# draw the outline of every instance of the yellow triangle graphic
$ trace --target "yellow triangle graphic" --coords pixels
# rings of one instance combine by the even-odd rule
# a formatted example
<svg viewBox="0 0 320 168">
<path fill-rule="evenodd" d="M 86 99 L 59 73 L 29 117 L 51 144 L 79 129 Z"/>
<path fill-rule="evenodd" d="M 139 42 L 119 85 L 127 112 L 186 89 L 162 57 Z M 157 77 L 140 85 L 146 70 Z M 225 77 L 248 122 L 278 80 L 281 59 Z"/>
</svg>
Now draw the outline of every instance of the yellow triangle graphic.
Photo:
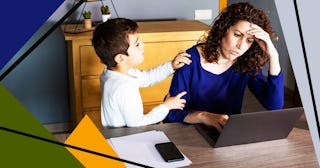
<svg viewBox="0 0 320 168">
<path fill-rule="evenodd" d="M 65 144 L 71 145 L 97 152 L 105 154 L 110 156 L 119 157 L 116 153 L 112 148 L 108 142 L 95 125 L 90 118 L 86 115 L 77 126 L 65 142 Z M 97 168 L 104 167 L 124 168 L 125 164 L 123 162 L 104 157 L 93 154 L 78 150 L 66 147 L 86 168 Z"/>
</svg>

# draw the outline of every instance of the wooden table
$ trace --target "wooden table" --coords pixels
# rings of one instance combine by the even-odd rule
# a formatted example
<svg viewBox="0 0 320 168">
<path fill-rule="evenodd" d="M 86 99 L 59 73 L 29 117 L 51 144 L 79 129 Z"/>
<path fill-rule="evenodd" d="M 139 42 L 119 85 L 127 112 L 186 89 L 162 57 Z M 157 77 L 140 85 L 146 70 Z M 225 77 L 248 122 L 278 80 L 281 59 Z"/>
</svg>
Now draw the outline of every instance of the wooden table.
<svg viewBox="0 0 320 168">
<path fill-rule="evenodd" d="M 196 130 L 193 125 L 184 125 L 177 123 L 169 123 L 165 124 L 153 125 L 143 127 L 131 128 L 104 128 L 102 131 L 103 135 L 107 138 L 122 136 L 152 130 L 163 130 L 170 140 L 174 142 L 177 146 L 193 163 L 188 167 L 215 168 L 230 168 L 234 167 L 239 168 L 282 168 L 286 167 L 291 168 L 315 168 L 319 167 L 309 131 L 304 129 L 294 128 L 286 139 L 277 140 L 241 145 L 217 148 L 212 148 L 202 136 Z"/>
</svg>

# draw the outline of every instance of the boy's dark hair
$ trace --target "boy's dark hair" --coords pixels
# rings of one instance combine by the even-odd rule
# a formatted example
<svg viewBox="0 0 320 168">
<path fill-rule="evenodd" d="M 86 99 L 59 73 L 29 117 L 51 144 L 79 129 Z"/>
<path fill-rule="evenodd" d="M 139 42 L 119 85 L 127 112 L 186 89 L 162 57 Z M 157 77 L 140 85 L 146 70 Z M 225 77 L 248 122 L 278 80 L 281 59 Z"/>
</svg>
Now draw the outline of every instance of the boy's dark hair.
<svg viewBox="0 0 320 168">
<path fill-rule="evenodd" d="M 121 18 L 117 18 L 113 19 L 110 19 L 103 23 L 98 25 L 95 29 L 94 33 L 93 34 L 92 43 L 95 49 L 96 54 L 97 54 L 102 62 L 109 67 L 115 67 L 117 63 L 114 61 L 114 57 L 118 54 L 123 54 L 128 55 L 127 50 L 129 46 L 128 38 L 128 34 L 134 33 L 137 32 L 138 27 L 137 23 L 129 19 Z"/>
</svg>

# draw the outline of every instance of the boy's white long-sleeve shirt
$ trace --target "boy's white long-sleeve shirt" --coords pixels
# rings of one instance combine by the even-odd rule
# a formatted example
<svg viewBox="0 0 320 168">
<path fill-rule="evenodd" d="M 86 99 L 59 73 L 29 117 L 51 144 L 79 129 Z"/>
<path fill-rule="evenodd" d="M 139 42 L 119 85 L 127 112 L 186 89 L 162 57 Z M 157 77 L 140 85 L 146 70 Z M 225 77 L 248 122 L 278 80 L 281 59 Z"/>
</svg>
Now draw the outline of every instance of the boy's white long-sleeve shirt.
<svg viewBox="0 0 320 168">
<path fill-rule="evenodd" d="M 129 70 L 129 76 L 115 71 L 108 70 L 106 67 L 103 71 L 100 77 L 101 91 L 102 96 L 101 101 L 101 120 L 103 126 L 120 127 L 125 126 L 134 127 L 147 125 L 156 123 L 161 121 L 165 118 L 169 111 L 169 110 L 166 106 L 162 104 L 154 108 L 147 114 L 143 114 L 143 105 L 141 97 L 139 90 L 139 87 L 145 87 L 150 86 L 163 80 L 170 76 L 174 71 L 172 67 L 171 61 L 170 61 L 147 71 L 143 71 L 134 69 Z"/>
</svg>

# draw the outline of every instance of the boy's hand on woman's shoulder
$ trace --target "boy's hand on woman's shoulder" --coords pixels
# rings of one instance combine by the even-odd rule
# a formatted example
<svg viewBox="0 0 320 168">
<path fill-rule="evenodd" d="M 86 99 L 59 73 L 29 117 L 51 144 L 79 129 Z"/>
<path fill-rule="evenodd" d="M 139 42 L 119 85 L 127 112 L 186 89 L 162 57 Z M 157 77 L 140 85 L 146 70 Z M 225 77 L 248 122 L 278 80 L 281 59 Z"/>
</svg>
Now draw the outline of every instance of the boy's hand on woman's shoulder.
<svg viewBox="0 0 320 168">
<path fill-rule="evenodd" d="M 174 70 L 178 69 L 182 67 L 186 64 L 188 65 L 192 62 L 190 58 L 192 56 L 184 51 L 180 51 L 175 57 L 172 61 L 172 66 Z"/>
</svg>

